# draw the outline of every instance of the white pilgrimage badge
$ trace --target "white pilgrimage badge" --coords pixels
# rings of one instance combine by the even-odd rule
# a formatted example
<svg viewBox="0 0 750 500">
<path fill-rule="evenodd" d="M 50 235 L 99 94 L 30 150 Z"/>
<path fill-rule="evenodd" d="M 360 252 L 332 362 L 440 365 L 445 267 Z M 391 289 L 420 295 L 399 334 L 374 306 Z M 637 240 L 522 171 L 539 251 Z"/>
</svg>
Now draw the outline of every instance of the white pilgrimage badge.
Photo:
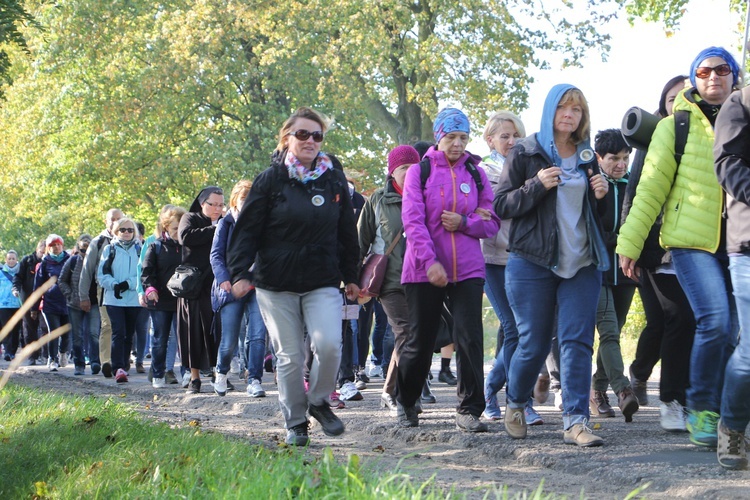
<svg viewBox="0 0 750 500">
<path fill-rule="evenodd" d="M 311 201 L 314 206 L 318 207 L 323 205 L 325 200 L 323 196 L 321 195 L 316 195 L 314 196 L 313 196 Z"/>
<path fill-rule="evenodd" d="M 463 183 L 460 185 L 460 189 L 462 193 L 467 194 L 469 193 L 471 189 L 468 183 Z"/>
</svg>

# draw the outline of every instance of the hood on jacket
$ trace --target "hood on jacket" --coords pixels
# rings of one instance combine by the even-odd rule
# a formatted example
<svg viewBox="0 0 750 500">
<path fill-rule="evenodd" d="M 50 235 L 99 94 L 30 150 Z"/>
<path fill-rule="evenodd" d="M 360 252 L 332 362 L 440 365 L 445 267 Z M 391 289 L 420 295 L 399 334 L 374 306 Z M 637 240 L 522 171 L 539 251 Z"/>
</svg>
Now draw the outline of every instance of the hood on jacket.
<svg viewBox="0 0 750 500">
<path fill-rule="evenodd" d="M 450 166 L 445 154 L 437 149 L 437 145 L 433 145 L 428 149 L 423 158 L 432 158 L 437 166 L 443 163 L 447 166 Z M 455 165 L 464 164 L 470 157 L 474 165 L 478 165 L 482 162 L 482 158 L 480 156 L 473 154 L 466 149 L 463 154 L 455 163 Z"/>
<path fill-rule="evenodd" d="M 569 84 L 557 84 L 549 91 L 544 104 L 540 128 L 536 136 L 539 146 L 549 159 L 551 159 L 554 165 L 560 166 L 562 160 L 554 146 L 554 121 L 557 107 L 565 93 L 570 90 L 581 90 L 574 86 Z M 590 139 L 587 138 L 576 146 L 576 154 L 579 165 L 590 162 L 593 157 L 593 151 L 590 144 Z"/>
</svg>

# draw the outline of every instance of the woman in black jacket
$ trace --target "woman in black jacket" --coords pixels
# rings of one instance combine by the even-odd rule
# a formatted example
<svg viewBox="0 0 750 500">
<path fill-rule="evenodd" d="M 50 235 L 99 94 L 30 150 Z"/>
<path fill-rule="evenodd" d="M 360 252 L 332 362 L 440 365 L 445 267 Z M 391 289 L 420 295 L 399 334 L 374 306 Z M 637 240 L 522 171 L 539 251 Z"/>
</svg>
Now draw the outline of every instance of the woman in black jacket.
<svg viewBox="0 0 750 500">
<path fill-rule="evenodd" d="M 231 276 L 233 294 L 240 298 L 250 291 L 252 278 L 261 311 L 277 356 L 279 400 L 287 431 L 286 443 L 293 445 L 305 445 L 308 441 L 308 422 L 305 411 L 320 422 L 326 435 L 338 435 L 344 432 L 344 425 L 332 412 L 328 404 L 328 397 L 334 388 L 341 357 L 342 298 L 339 292 L 340 282 L 346 283 L 346 295 L 351 301 L 358 297 L 357 266 L 359 251 L 355 217 L 344 173 L 333 168 L 330 158 L 319 150 L 327 128 L 327 121 L 311 108 L 299 108 L 282 126 L 271 166 L 257 177 L 239 215 L 227 253 L 227 267 Z M 305 352 L 304 330 L 310 337 L 314 358 L 310 372 L 309 389 L 306 395 L 302 372 Z"/>
<path fill-rule="evenodd" d="M 178 231 L 180 222 L 186 211 L 181 207 L 163 208 L 158 223 L 158 237 L 146 249 L 141 276 L 141 281 L 146 299 L 147 307 L 151 316 L 154 330 L 152 348 L 152 387 L 161 388 L 165 387 L 167 345 L 172 325 L 176 321 L 177 300 L 166 287 L 167 283 L 182 260 L 182 249 L 178 239 Z"/>
<path fill-rule="evenodd" d="M 220 187 L 208 186 L 201 191 L 192 204 L 189 210 L 180 221 L 178 231 L 178 241 L 182 246 L 182 264 L 197 267 L 202 274 L 199 297 L 195 299 L 178 298 L 177 303 L 178 316 L 177 321 L 177 328 L 182 366 L 190 370 L 190 379 L 187 392 L 191 394 L 200 393 L 200 370 L 208 371 L 216 365 L 217 353 L 217 344 L 212 334 L 213 311 L 211 305 L 211 287 L 213 280 L 213 273 L 209 261 L 211 247 L 216 227 L 224 209 L 224 195 Z"/>
</svg>

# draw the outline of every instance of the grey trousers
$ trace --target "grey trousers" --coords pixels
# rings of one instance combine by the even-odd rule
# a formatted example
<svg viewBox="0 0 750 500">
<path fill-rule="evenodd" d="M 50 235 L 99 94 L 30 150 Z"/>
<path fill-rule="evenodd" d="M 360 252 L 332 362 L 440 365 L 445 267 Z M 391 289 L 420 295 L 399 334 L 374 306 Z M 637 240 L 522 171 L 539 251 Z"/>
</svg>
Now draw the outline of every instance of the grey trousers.
<svg viewBox="0 0 750 500">
<path fill-rule="evenodd" d="M 256 291 L 261 314 L 266 325 L 277 359 L 277 375 L 280 407 L 287 429 L 306 421 L 306 413 L 309 404 L 318 405 L 327 404 L 330 393 L 334 390 L 341 357 L 342 336 L 341 332 L 342 318 L 342 297 L 337 288 L 325 287 L 304 293 L 274 292 L 257 288 Z M 313 357 L 309 378 L 309 391 L 305 393 L 303 374 L 305 359 L 305 349 L 304 334 L 306 330 L 309 335 Z"/>
</svg>

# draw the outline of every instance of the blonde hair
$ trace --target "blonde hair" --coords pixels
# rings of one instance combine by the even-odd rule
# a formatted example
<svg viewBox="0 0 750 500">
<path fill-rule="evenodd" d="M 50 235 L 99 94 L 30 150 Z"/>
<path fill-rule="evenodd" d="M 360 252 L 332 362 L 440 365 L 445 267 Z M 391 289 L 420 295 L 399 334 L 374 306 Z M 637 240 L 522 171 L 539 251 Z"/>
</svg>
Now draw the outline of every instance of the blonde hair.
<svg viewBox="0 0 750 500">
<path fill-rule="evenodd" d="M 229 200 L 229 208 L 231 209 L 236 208 L 240 199 L 246 198 L 252 186 L 252 182 L 246 179 L 241 179 L 236 183 L 231 192 Z"/>
<path fill-rule="evenodd" d="M 586 100 L 582 92 L 579 89 L 573 88 L 566 91 L 561 98 L 557 106 L 564 106 L 568 104 L 572 104 L 580 106 L 582 109 L 582 116 L 578 128 L 573 132 L 572 137 L 574 144 L 578 144 L 590 138 L 590 111 Z"/>
<path fill-rule="evenodd" d="M 276 150 L 280 152 L 287 147 L 287 136 L 298 119 L 303 118 L 311 120 L 317 123 L 321 126 L 321 131 L 325 134 L 328 129 L 329 120 L 322 114 L 309 107 L 300 107 L 285 121 L 279 132 L 278 142 Z"/>
<path fill-rule="evenodd" d="M 495 134 L 502 122 L 511 122 L 514 126 L 521 138 L 526 136 L 525 128 L 520 118 L 510 111 L 503 110 L 493 114 L 489 119 L 484 129 L 483 136 L 484 140 L 489 144 L 489 138 Z"/>
<path fill-rule="evenodd" d="M 165 205 L 162 210 L 159 217 L 158 232 L 157 237 L 161 237 L 163 232 L 166 232 L 171 224 L 175 221 L 179 223 L 181 219 L 187 210 L 182 207 L 171 205 Z"/>
<path fill-rule="evenodd" d="M 129 222 L 131 223 L 134 229 L 134 239 L 140 239 L 140 234 L 136 222 L 131 218 L 127 216 L 123 216 L 123 217 L 114 223 L 112 232 L 115 234 L 118 233 L 119 229 L 124 223 Z"/>
</svg>

